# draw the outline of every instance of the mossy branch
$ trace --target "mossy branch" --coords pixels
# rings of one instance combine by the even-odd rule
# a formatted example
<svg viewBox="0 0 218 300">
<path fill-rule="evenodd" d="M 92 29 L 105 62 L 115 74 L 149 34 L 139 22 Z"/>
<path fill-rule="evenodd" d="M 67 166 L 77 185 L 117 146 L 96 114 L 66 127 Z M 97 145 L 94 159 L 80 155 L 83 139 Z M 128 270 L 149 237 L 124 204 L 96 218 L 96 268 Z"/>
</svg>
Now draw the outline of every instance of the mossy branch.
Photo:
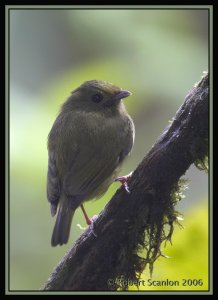
<svg viewBox="0 0 218 300">
<path fill-rule="evenodd" d="M 62 260 L 50 276 L 43 289 L 44 291 L 58 290 L 91 291 L 124 289 L 128 288 L 122 283 L 126 280 L 137 280 L 147 264 L 152 272 L 154 261 L 161 255 L 160 246 L 163 241 L 171 240 L 174 224 L 177 220 L 176 204 L 180 198 L 181 177 L 193 163 L 200 168 L 206 169 L 205 163 L 208 150 L 208 96 L 209 92 L 207 72 L 187 95 L 183 104 L 177 112 L 171 123 L 164 131 L 154 146 L 135 170 L 129 182 L 130 195 L 122 188 L 118 189 L 95 222 L 96 238 L 89 228 L 84 232 L 65 255 Z"/>
</svg>

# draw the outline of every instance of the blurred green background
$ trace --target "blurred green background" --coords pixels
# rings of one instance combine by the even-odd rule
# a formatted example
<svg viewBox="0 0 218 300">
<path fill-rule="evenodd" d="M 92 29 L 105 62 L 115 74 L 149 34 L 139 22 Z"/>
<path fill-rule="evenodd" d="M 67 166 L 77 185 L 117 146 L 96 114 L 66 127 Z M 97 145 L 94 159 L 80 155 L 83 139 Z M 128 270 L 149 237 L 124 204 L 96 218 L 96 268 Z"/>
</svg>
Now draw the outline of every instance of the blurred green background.
<svg viewBox="0 0 218 300">
<path fill-rule="evenodd" d="M 90 10 L 86 9 L 40 10 L 11 9 L 9 13 L 10 17 L 10 155 L 10 202 L 9 211 L 10 223 L 9 234 L 9 284 L 11 290 L 37 290 L 42 287 L 51 272 L 67 250 L 82 232 L 76 224 L 85 225 L 81 210 L 77 210 L 73 221 L 69 245 L 53 248 L 49 244 L 54 223 L 46 197 L 47 153 L 47 135 L 57 115 L 60 106 L 73 89 L 86 80 L 99 79 L 110 81 L 123 88 L 131 91 L 133 95 L 124 101 L 126 106 L 135 123 L 136 129 L 135 145 L 131 156 L 125 163 L 122 174 L 128 173 L 135 168 L 152 146 L 182 103 L 186 94 L 196 82 L 200 80 L 203 71 L 208 69 L 208 10 L 189 9 L 189 10 L 152 9 Z M 165 254 L 174 257 L 170 259 L 160 258 L 154 267 L 153 279 L 166 278 L 176 280 L 182 276 L 187 279 L 204 278 L 204 285 L 198 289 L 207 289 L 207 271 L 208 256 L 207 252 L 208 230 L 207 222 L 208 208 L 207 204 L 208 186 L 207 175 L 192 166 L 184 176 L 190 180 L 190 185 L 177 209 L 184 214 L 183 229 L 177 228 L 173 238 L 173 246 L 168 245 L 163 250 Z M 85 204 L 89 216 L 98 214 L 119 186 L 118 182 L 114 183 L 102 199 Z M 146 269 L 143 278 L 150 278 Z"/>
</svg>

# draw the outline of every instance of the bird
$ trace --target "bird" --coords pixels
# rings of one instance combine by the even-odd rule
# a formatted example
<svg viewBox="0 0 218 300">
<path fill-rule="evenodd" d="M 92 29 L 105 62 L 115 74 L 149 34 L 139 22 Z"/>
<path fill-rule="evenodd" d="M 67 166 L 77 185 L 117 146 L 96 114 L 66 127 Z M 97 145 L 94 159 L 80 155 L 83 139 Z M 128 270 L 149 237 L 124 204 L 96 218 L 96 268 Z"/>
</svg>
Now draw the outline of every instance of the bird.
<svg viewBox="0 0 218 300">
<path fill-rule="evenodd" d="M 76 209 L 80 206 L 86 219 L 87 224 L 91 224 L 92 220 L 89 219 L 84 208 L 83 203 L 90 200 L 99 198 L 107 191 L 109 187 L 115 180 L 119 180 L 127 188 L 126 182 L 127 177 L 117 177 L 117 176 L 126 157 L 131 151 L 133 147 L 135 135 L 135 128 L 133 120 L 127 112 L 122 100 L 132 93 L 109 82 L 101 80 L 90 80 L 85 82 L 75 89 L 62 105 L 59 113 L 49 133 L 47 146 L 48 150 L 47 194 L 52 216 L 57 215 L 52 235 L 51 242 L 52 246 L 62 245 L 68 242 L 71 227 L 72 219 Z"/>
</svg>

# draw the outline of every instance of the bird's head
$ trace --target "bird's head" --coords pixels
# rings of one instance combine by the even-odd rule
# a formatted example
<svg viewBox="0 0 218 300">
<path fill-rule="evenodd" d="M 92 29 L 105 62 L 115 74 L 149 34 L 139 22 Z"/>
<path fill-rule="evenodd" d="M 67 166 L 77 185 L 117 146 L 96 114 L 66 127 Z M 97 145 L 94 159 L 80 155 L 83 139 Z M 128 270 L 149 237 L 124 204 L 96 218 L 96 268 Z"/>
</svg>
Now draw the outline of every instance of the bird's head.
<svg viewBox="0 0 218 300">
<path fill-rule="evenodd" d="M 85 82 L 80 86 L 72 92 L 72 94 L 68 99 L 63 106 L 63 111 L 66 107 L 66 110 L 72 109 L 77 109 L 85 111 L 98 111 L 113 110 L 119 107 L 122 99 L 131 95 L 131 92 L 122 89 L 111 83 L 105 81 L 99 80 L 91 80 Z"/>
</svg>

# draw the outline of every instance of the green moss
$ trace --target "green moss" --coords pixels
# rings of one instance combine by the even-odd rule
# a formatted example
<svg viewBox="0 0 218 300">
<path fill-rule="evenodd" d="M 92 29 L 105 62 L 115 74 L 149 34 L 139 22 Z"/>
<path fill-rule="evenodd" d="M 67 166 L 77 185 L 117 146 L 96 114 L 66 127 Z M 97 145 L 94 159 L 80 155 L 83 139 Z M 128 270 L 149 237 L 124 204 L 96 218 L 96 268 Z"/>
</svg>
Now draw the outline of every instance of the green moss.
<svg viewBox="0 0 218 300">
<path fill-rule="evenodd" d="M 140 280 L 142 272 L 148 267 L 150 276 L 152 276 L 155 261 L 161 256 L 166 257 L 161 249 L 162 244 L 166 245 L 167 241 L 168 242 L 172 243 L 172 237 L 174 230 L 174 225 L 183 226 L 178 222 L 183 219 L 182 216 L 175 208 L 179 201 L 185 197 L 183 193 L 188 187 L 188 180 L 182 178 L 174 186 L 171 191 L 169 195 L 161 196 L 161 205 L 155 205 L 155 207 L 151 206 L 149 216 L 150 214 L 150 219 L 146 224 L 143 232 L 140 238 L 144 237 L 143 238 L 138 245 L 134 254 L 133 264 L 135 271 L 135 279 Z"/>
</svg>

